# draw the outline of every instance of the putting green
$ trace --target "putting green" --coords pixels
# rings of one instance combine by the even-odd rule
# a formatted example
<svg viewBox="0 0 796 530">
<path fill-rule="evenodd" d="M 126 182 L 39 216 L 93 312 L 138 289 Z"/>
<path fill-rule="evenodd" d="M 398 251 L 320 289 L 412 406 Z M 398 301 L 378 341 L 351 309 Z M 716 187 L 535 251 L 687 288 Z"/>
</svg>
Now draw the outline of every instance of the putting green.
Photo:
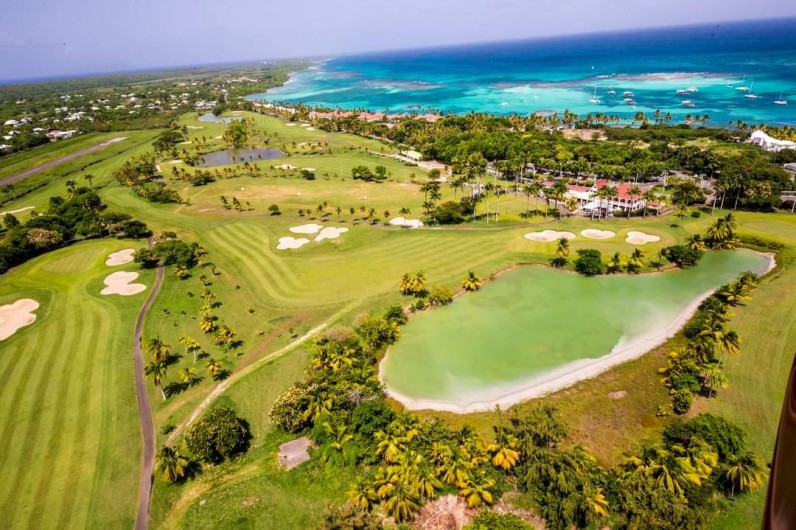
<svg viewBox="0 0 796 530">
<path fill-rule="evenodd" d="M 508 405 L 558 389 L 601 372 L 613 365 L 641 355 L 674 334 L 690 315 L 703 296 L 746 270 L 764 274 L 768 269 L 768 257 L 751 251 L 709 252 L 698 267 L 659 274 L 635 276 L 618 275 L 590 278 L 536 266 L 522 267 L 508 273 L 480 292 L 466 295 L 449 306 L 421 314 L 411 320 L 382 363 L 381 376 L 390 393 L 409 407 L 466 412 L 493 408 L 497 404 Z"/>
</svg>

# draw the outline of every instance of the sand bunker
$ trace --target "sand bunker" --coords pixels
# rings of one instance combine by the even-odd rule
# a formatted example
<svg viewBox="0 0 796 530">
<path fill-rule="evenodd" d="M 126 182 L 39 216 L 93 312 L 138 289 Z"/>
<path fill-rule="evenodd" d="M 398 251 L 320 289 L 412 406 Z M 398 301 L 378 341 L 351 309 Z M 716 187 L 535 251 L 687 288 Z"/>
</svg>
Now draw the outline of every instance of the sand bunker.
<svg viewBox="0 0 796 530">
<path fill-rule="evenodd" d="M 643 245 L 647 243 L 656 242 L 660 241 L 661 237 L 637 231 L 629 231 L 625 241 L 626 242 L 633 245 Z"/>
<path fill-rule="evenodd" d="M 571 240 L 577 238 L 574 233 L 563 231 L 546 230 L 539 232 L 531 232 L 524 235 L 526 239 L 537 242 L 550 242 L 559 240 L 563 237 Z"/>
<path fill-rule="evenodd" d="M 336 239 L 342 234 L 348 231 L 348 228 L 343 227 L 339 228 L 333 227 L 327 227 L 322 229 L 320 233 L 315 238 L 316 243 L 327 239 Z"/>
<path fill-rule="evenodd" d="M 310 124 L 306 123 L 302 123 L 301 126 L 302 127 L 310 127 Z"/>
<path fill-rule="evenodd" d="M 317 171 L 317 169 L 313 167 L 304 167 L 301 169 L 312 172 Z"/>
<path fill-rule="evenodd" d="M 295 168 L 297 167 L 289 164 L 283 164 L 275 166 L 276 169 L 289 170 L 297 169 Z"/>
<path fill-rule="evenodd" d="M 111 253 L 106 260 L 105 263 L 108 266 L 115 266 L 124 264 L 129 263 L 133 261 L 133 257 L 135 250 L 131 248 L 127 249 L 124 249 L 117 252 Z"/>
<path fill-rule="evenodd" d="M 190 129 L 203 129 L 203 127 L 201 126 L 188 125 L 187 128 Z"/>
<path fill-rule="evenodd" d="M 279 238 L 277 248 L 279 250 L 293 249 L 297 249 L 311 242 L 309 239 L 303 238 L 283 237 Z"/>
<path fill-rule="evenodd" d="M 306 224 L 304 225 L 296 226 L 289 229 L 290 232 L 300 234 L 315 234 L 324 228 L 323 225 L 315 224 Z"/>
<path fill-rule="evenodd" d="M 294 123 L 286 123 L 288 124 L 284 124 L 288 127 L 294 127 L 297 125 Z"/>
<path fill-rule="evenodd" d="M 39 303 L 31 299 L 20 299 L 11 304 L 0 306 L 0 340 L 4 340 L 14 334 L 18 329 L 31 324 L 36 320 L 36 315 L 32 313 L 39 307 Z"/>
<path fill-rule="evenodd" d="M 412 228 L 419 228 L 423 226 L 423 223 L 418 219 L 409 219 L 402 217 L 396 217 L 389 221 L 389 225 L 402 226 Z"/>
<path fill-rule="evenodd" d="M 616 236 L 616 233 L 612 231 L 593 229 L 587 229 L 580 232 L 581 235 L 587 238 L 592 239 L 596 239 L 600 240 L 605 239 L 610 239 Z"/>
<path fill-rule="evenodd" d="M 313 127 L 308 127 L 304 130 L 309 131 L 314 131 L 317 130 Z"/>
<path fill-rule="evenodd" d="M 101 290 L 100 294 L 105 295 L 118 294 L 124 296 L 131 296 L 143 291 L 147 288 L 144 284 L 134 283 L 130 283 L 138 278 L 139 273 L 133 272 L 118 271 L 107 276 L 104 280 L 106 287 Z"/>
</svg>

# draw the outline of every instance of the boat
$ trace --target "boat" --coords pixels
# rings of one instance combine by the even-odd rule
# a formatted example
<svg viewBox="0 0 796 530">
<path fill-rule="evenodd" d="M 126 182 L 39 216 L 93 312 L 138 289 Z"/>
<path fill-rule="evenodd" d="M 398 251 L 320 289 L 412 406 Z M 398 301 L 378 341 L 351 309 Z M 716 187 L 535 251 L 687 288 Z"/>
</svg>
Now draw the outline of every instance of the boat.
<svg viewBox="0 0 796 530">
<path fill-rule="evenodd" d="M 679 89 L 675 92 L 679 95 L 688 95 L 689 93 L 690 92 L 686 89 Z"/>
<path fill-rule="evenodd" d="M 588 101 L 593 104 L 600 104 L 601 102 L 601 101 L 596 95 L 596 88 L 595 86 L 593 97 Z"/>
<path fill-rule="evenodd" d="M 738 91 L 746 92 L 750 90 L 749 87 L 745 86 L 744 83 L 746 78 L 745 74 L 741 82 L 741 86 L 735 88 Z"/>
<path fill-rule="evenodd" d="M 693 101 L 689 100 L 683 100 L 681 103 L 682 106 L 689 107 L 694 107 L 695 105 L 695 103 Z"/>
<path fill-rule="evenodd" d="M 787 100 L 782 98 L 782 93 L 780 93 L 780 95 L 778 99 L 774 101 L 774 104 L 779 105 L 787 105 L 788 103 L 788 101 Z"/>
<path fill-rule="evenodd" d="M 693 86 L 690 87 L 685 90 L 689 93 L 695 93 L 699 91 L 699 90 L 697 87 Z"/>
<path fill-rule="evenodd" d="M 753 83 L 754 85 L 753 81 L 748 89 L 748 93 L 743 97 L 751 99 L 757 99 L 761 97 L 753 93 Z"/>
<path fill-rule="evenodd" d="M 633 98 L 634 94 L 632 91 L 626 91 L 621 94 L 625 97 Z"/>
<path fill-rule="evenodd" d="M 612 89 L 612 90 L 607 91 L 607 95 L 613 96 L 616 95 L 616 91 Z"/>
<path fill-rule="evenodd" d="M 635 100 L 629 97 L 623 99 L 623 103 L 631 105 L 633 105 L 635 104 Z"/>
</svg>

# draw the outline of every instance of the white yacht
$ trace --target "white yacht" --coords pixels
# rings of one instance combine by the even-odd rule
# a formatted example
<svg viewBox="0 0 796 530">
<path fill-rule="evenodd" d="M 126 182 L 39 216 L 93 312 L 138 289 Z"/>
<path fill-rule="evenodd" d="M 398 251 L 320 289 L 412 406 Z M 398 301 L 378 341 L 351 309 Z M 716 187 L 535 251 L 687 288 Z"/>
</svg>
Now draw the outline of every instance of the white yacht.
<svg viewBox="0 0 796 530">
<path fill-rule="evenodd" d="M 682 106 L 687 107 L 694 107 L 695 105 L 695 103 L 693 101 L 689 100 L 683 100 L 681 103 Z"/>
<path fill-rule="evenodd" d="M 754 84 L 753 81 L 748 89 L 748 93 L 743 96 L 750 99 L 757 99 L 761 97 L 753 93 L 753 86 Z"/>
<path fill-rule="evenodd" d="M 588 101 L 593 104 L 599 104 L 602 102 L 601 101 L 596 95 L 596 86 L 594 89 L 593 97 Z"/>
<path fill-rule="evenodd" d="M 774 101 L 774 104 L 779 105 L 787 105 L 788 103 L 788 101 L 782 97 L 782 93 L 780 93 L 780 95 L 778 99 Z"/>
</svg>

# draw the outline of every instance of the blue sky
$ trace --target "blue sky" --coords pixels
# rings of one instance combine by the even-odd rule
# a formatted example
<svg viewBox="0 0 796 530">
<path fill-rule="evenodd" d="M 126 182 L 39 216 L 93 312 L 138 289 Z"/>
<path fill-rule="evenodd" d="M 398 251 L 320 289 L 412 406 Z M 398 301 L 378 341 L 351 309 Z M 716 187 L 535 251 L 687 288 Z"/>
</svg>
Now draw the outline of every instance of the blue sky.
<svg viewBox="0 0 796 530">
<path fill-rule="evenodd" d="M 343 53 L 472 42 L 516 39 L 637 28 L 796 16 L 796 2 L 777 0 L 349 0 L 6 0 L 0 8 L 0 80 L 151 68 L 167 66 L 338 54 Z"/>
</svg>

